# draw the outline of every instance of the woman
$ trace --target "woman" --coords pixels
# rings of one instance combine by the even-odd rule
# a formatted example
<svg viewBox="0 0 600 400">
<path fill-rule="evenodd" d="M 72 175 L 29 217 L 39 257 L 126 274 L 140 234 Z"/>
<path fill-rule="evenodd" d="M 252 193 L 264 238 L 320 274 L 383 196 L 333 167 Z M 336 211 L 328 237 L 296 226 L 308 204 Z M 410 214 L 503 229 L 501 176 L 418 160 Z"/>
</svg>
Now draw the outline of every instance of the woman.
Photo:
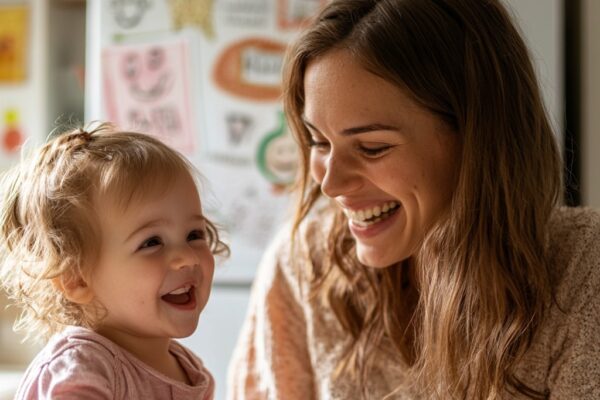
<svg viewBox="0 0 600 400">
<path fill-rule="evenodd" d="M 299 203 L 294 225 L 284 230 L 266 254 L 256 279 L 249 312 L 230 370 L 231 398 L 324 399 L 513 399 L 599 399 L 600 387 L 600 215 L 590 210 L 559 208 L 561 189 L 560 158 L 527 50 L 506 9 L 496 0 L 339 0 L 327 6 L 289 52 L 285 76 L 285 103 L 288 120 L 302 151 L 302 167 L 297 188 Z"/>
</svg>

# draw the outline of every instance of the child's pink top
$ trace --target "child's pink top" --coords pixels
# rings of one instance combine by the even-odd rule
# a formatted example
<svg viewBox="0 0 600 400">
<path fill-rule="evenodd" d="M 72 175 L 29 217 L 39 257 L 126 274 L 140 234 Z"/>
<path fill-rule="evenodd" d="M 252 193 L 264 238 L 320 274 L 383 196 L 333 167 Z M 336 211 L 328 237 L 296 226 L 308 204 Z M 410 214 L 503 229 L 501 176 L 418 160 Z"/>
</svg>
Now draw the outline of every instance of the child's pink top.
<svg viewBox="0 0 600 400">
<path fill-rule="evenodd" d="M 203 400 L 214 399 L 214 380 L 199 358 L 179 343 L 173 340 L 170 349 L 186 372 L 192 384 L 190 385 L 172 379 L 145 364 L 130 353 L 104 337 L 88 329 L 77 327 L 69 327 L 61 334 L 54 336 L 28 367 L 16 395 L 15 400 L 34 399 L 121 399 L 125 400 L 138 399 L 169 399 L 176 400 L 199 399 Z"/>
</svg>

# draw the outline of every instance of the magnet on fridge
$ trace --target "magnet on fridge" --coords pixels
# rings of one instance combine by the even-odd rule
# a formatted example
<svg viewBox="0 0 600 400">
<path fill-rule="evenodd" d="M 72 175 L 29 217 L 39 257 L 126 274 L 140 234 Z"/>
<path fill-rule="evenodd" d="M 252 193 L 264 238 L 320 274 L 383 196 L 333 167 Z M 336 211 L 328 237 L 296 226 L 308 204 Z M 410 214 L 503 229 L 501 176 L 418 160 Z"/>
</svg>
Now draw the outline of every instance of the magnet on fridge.
<svg viewBox="0 0 600 400">
<path fill-rule="evenodd" d="M 4 112 L 4 127 L 2 131 L 2 146 L 5 152 L 9 153 L 13 153 L 17 151 L 19 147 L 24 141 L 24 136 L 21 129 L 19 125 L 19 112 L 15 109 L 9 109 Z"/>
</svg>

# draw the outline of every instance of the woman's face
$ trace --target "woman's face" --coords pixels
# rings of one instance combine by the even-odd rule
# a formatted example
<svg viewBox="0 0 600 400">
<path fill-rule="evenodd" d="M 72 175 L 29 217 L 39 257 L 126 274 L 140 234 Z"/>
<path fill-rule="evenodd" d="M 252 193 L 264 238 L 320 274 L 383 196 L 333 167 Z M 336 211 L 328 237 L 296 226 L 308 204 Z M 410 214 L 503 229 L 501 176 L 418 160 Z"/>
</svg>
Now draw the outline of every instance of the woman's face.
<svg viewBox="0 0 600 400">
<path fill-rule="evenodd" d="M 312 177 L 321 184 L 322 192 L 336 203 L 347 214 L 350 231 L 356 240 L 358 258 L 363 264 L 374 267 L 386 267 L 411 257 L 419 248 L 427 231 L 450 203 L 455 185 L 460 153 L 459 137 L 439 118 L 419 105 L 398 87 L 366 70 L 346 50 L 334 50 L 309 63 L 304 79 L 305 105 L 303 118 L 311 136 L 310 169 Z"/>
</svg>

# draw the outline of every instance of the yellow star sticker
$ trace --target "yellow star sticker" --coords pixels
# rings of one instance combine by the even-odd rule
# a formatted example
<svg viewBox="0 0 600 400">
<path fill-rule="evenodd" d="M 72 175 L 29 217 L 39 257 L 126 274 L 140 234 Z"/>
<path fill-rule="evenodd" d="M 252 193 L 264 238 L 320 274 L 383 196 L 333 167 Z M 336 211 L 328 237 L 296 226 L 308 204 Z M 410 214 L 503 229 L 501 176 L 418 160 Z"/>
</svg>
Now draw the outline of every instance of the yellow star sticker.
<svg viewBox="0 0 600 400">
<path fill-rule="evenodd" d="M 172 22 L 174 29 L 181 29 L 182 27 L 192 25 L 200 28 L 207 37 L 211 38 L 214 36 L 213 17 L 214 0 L 170 0 L 169 2 L 171 10 Z"/>
</svg>

